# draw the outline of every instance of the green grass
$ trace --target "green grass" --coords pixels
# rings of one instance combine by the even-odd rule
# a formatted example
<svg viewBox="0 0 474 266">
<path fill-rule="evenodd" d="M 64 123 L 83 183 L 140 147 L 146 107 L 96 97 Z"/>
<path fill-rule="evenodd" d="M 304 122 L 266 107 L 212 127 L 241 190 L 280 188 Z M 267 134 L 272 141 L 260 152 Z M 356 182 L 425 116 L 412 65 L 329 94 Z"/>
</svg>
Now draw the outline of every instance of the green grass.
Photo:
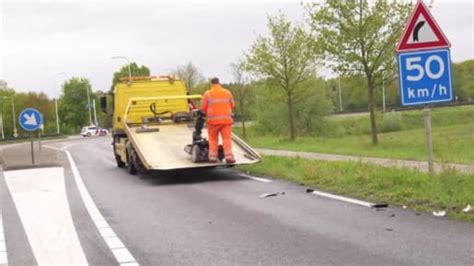
<svg viewBox="0 0 474 266">
<path fill-rule="evenodd" d="M 370 135 L 347 136 L 339 138 L 309 137 L 301 137 L 294 141 L 291 141 L 285 138 L 273 137 L 253 137 L 247 138 L 248 143 L 253 147 L 258 148 L 266 148 L 325 153 L 390 158 L 413 160 L 426 160 L 427 155 L 424 134 L 424 129 L 417 129 L 405 131 L 379 134 L 379 145 L 372 145 Z M 474 124 L 435 128 L 433 128 L 433 136 L 434 156 L 436 161 L 469 164 L 474 164 Z"/>
<path fill-rule="evenodd" d="M 379 133 L 379 145 L 372 145 L 369 130 L 369 117 L 329 118 L 330 122 L 337 125 L 334 130 L 344 131 L 341 137 L 300 137 L 291 142 L 287 137 L 265 136 L 257 136 L 250 127 L 247 140 L 250 145 L 257 148 L 266 148 L 348 155 L 353 155 L 412 160 L 426 160 L 427 156 L 423 120 L 423 112 L 419 110 L 402 112 L 402 131 Z M 432 124 L 434 155 L 436 162 L 474 164 L 474 106 L 465 106 L 461 107 L 452 107 L 433 109 Z M 235 132 L 239 132 L 238 127 Z"/>
<path fill-rule="evenodd" d="M 470 123 L 474 124 L 474 106 L 470 105 L 468 106 L 462 106 L 438 108 L 432 109 L 432 123 L 433 127 L 441 127 L 462 124 Z M 327 120 L 331 124 L 335 124 L 335 126 L 340 127 L 345 135 L 351 135 L 370 134 L 370 129 L 369 116 L 353 117 L 333 117 L 329 116 Z M 423 110 L 412 110 L 408 111 L 399 112 L 402 117 L 402 130 L 407 130 L 424 128 L 424 122 L 423 118 L 424 114 Z M 377 120 L 379 127 L 382 121 L 383 114 L 379 113 L 377 115 Z"/>
<path fill-rule="evenodd" d="M 248 171 L 253 174 L 265 175 L 284 179 L 307 186 L 320 189 L 341 195 L 353 197 L 373 202 L 384 202 L 393 205 L 402 206 L 406 205 L 410 209 L 429 212 L 442 210 L 446 210 L 449 217 L 472 221 L 474 221 L 474 212 L 465 213 L 461 211 L 468 204 L 474 205 L 474 175 L 463 175 L 449 171 L 430 177 L 426 174 L 419 172 L 405 169 L 389 168 L 355 162 L 338 162 L 316 161 L 298 158 L 265 156 L 260 164 L 237 167 L 242 171 Z"/>
</svg>

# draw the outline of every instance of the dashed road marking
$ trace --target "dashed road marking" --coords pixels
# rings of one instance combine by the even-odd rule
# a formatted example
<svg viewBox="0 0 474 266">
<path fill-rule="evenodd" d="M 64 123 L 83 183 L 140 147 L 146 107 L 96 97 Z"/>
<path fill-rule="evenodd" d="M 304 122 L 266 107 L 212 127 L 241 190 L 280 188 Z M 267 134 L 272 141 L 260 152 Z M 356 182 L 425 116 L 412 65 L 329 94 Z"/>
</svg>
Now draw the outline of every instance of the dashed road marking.
<svg viewBox="0 0 474 266">
<path fill-rule="evenodd" d="M 76 165 L 69 151 L 64 150 L 68 158 L 75 181 L 82 199 L 85 205 L 87 210 L 93 221 L 97 229 L 100 233 L 102 237 L 118 262 L 122 265 L 139 265 L 133 256 L 114 232 L 98 209 L 83 182 L 82 178 Z"/>
</svg>

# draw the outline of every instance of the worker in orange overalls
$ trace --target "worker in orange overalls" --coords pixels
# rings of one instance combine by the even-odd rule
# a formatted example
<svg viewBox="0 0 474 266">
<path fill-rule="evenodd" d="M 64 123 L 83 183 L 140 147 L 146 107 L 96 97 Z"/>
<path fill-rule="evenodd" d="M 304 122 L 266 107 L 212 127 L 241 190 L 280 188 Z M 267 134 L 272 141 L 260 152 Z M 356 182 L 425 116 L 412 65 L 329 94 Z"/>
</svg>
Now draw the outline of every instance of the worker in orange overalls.
<svg viewBox="0 0 474 266">
<path fill-rule="evenodd" d="M 219 135 L 220 134 L 222 139 L 226 163 L 235 163 L 235 159 L 232 150 L 232 125 L 233 123 L 232 112 L 234 108 L 234 100 L 231 92 L 220 85 L 218 77 L 211 79 L 211 89 L 205 92 L 202 99 L 201 108 L 206 114 L 206 118 L 208 131 L 209 145 L 209 161 L 213 163 L 217 162 Z"/>
</svg>

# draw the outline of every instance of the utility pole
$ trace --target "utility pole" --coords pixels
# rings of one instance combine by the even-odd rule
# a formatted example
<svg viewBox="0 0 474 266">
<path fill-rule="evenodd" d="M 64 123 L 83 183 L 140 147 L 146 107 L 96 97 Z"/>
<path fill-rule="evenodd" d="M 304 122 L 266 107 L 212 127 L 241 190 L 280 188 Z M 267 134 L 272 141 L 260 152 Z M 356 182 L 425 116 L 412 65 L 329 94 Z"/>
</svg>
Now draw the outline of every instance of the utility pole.
<svg viewBox="0 0 474 266">
<path fill-rule="evenodd" d="M 16 138 L 18 137 L 17 129 L 16 124 L 16 118 L 15 109 L 14 100 L 14 96 L 12 96 L 12 110 L 13 126 L 13 137 Z"/>
<path fill-rule="evenodd" d="M 96 126 L 98 126 L 97 117 L 96 108 L 95 99 L 93 99 L 93 103 L 94 117 L 94 121 Z"/>
<path fill-rule="evenodd" d="M 0 115 L 0 121 L 1 131 L 2 141 L 5 137 L 4 138 L 4 133 L 3 118 L 3 109 L 2 112 Z M 3 103 L 2 105 L 2 110 L 3 108 Z"/>
<path fill-rule="evenodd" d="M 385 79 L 385 71 L 383 72 L 382 83 L 382 99 L 383 97 L 382 102 L 383 107 L 382 109 L 384 114 L 386 111 L 386 104 L 385 89 L 384 85 Z"/>
<path fill-rule="evenodd" d="M 3 99 L 5 97 L 2 97 L 1 99 L 0 97 L 1 101 L 1 105 L 2 104 L 0 118 L 1 131 L 2 141 L 5 138 L 4 133 L 4 127 L 3 120 L 4 108 Z"/>
<path fill-rule="evenodd" d="M 338 88 L 339 94 L 339 111 L 341 112 L 343 111 L 342 100 L 341 86 L 340 75 L 338 78 L 338 84 L 339 90 Z"/>
<path fill-rule="evenodd" d="M 58 100 L 60 92 L 54 99 L 55 103 L 56 125 L 57 129 L 57 135 L 60 135 L 59 115 L 58 114 Z M 57 89 L 56 88 L 56 77 L 60 75 L 66 74 L 65 72 L 61 72 L 56 74 L 53 76 L 53 90 Z"/>
<path fill-rule="evenodd" d="M 128 85 L 131 85 L 132 79 L 131 70 L 131 66 L 129 58 L 124 56 L 113 56 L 112 59 L 123 59 L 127 61 L 128 67 L 128 74 L 129 76 Z"/>
<path fill-rule="evenodd" d="M 89 121 L 90 121 L 89 125 L 92 125 L 92 120 L 91 107 L 90 96 L 89 89 L 90 91 L 90 86 L 88 86 L 87 89 L 87 103 L 88 101 L 87 107 L 89 114 Z"/>
</svg>

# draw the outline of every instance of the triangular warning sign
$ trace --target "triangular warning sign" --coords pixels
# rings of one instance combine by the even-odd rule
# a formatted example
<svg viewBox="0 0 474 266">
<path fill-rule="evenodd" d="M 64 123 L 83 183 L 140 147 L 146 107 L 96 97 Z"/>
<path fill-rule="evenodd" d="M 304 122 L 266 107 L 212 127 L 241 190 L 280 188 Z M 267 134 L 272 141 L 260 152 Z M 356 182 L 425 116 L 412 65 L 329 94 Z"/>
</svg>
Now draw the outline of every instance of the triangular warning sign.
<svg viewBox="0 0 474 266">
<path fill-rule="evenodd" d="M 398 52 L 405 51 L 422 50 L 440 48 L 446 48 L 451 46 L 449 42 L 434 19 L 426 6 L 422 1 L 418 1 L 411 15 L 402 37 L 398 43 L 397 50 Z"/>
</svg>

